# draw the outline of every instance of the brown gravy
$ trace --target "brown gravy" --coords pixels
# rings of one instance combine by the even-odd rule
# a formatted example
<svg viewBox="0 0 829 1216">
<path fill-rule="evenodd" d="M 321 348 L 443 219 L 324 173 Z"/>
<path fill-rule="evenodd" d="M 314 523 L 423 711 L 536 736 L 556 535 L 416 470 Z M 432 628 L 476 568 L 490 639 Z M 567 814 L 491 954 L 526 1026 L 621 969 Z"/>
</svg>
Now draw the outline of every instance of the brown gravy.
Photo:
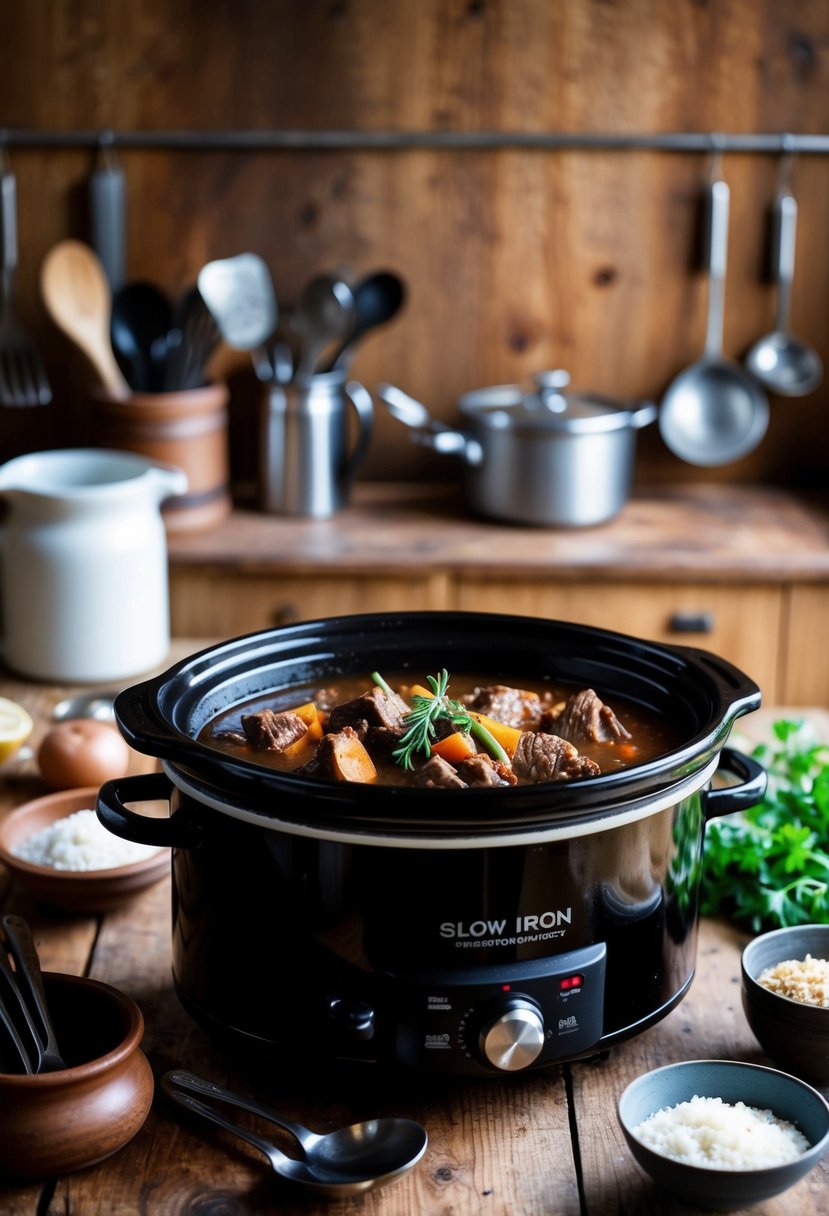
<svg viewBox="0 0 829 1216">
<path fill-rule="evenodd" d="M 371 675 L 341 677 L 326 685 L 298 686 L 255 697 L 216 716 L 200 732 L 199 741 L 280 771 L 294 771 L 306 765 L 314 749 L 310 744 L 289 755 L 279 752 L 254 748 L 244 738 L 241 717 L 267 709 L 278 711 L 290 710 L 313 701 L 325 715 L 336 706 L 360 696 L 375 686 Z M 603 742 L 579 740 L 578 752 L 596 762 L 603 774 L 645 762 L 666 753 L 678 744 L 677 734 L 663 717 L 613 695 L 607 703 L 629 734 L 629 739 Z M 557 705 L 566 701 L 578 688 L 546 681 L 529 681 L 525 678 L 492 677 L 480 673 L 451 676 L 447 694 L 456 701 L 473 694 L 476 689 L 500 684 L 536 693 L 548 704 Z M 376 784 L 399 785 L 412 784 L 412 775 L 393 760 L 389 754 L 372 750 L 371 754 L 377 771 Z M 426 674 L 401 673 L 382 673 L 388 685 L 410 703 L 412 685 L 427 685 Z M 415 763 L 423 763 L 427 757 L 420 754 Z"/>
</svg>

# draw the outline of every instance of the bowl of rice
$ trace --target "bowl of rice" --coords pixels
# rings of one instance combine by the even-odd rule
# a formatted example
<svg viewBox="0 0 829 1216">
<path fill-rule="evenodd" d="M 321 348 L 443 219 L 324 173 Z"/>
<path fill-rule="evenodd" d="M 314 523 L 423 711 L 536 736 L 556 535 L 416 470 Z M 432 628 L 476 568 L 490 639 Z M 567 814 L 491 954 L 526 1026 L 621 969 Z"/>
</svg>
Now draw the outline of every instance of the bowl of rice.
<svg viewBox="0 0 829 1216">
<path fill-rule="evenodd" d="M 769 1059 L 782 1068 L 822 1089 L 829 1086 L 829 925 L 809 924 L 773 930 L 755 937 L 742 951 L 741 968 L 743 1009 L 751 1029 Z"/>
<path fill-rule="evenodd" d="M 771 1198 L 796 1184 L 817 1164 L 829 1146 L 829 1106 L 819 1092 L 794 1076 L 767 1067 L 729 1060 L 698 1060 L 671 1064 L 640 1076 L 628 1086 L 618 1101 L 618 1115 L 622 1131 L 636 1161 L 662 1188 L 701 1208 L 732 1211 Z"/>
<path fill-rule="evenodd" d="M 0 860 L 18 883 L 44 904 L 78 913 L 106 912 L 127 902 L 134 896 L 169 873 L 170 863 L 169 851 L 127 841 L 115 836 L 100 823 L 95 812 L 97 787 L 85 787 L 42 796 L 24 804 L 0 820 Z"/>
</svg>

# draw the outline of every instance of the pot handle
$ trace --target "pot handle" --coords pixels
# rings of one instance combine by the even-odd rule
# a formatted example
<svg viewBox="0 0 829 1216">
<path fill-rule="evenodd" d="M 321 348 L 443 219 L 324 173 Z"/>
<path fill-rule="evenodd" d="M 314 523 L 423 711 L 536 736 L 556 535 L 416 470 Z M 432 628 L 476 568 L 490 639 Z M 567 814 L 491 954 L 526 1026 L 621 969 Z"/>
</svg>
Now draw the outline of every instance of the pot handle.
<svg viewBox="0 0 829 1216">
<path fill-rule="evenodd" d="M 163 772 L 127 776 L 107 781 L 99 788 L 96 805 L 97 817 L 104 827 L 121 838 L 142 844 L 160 847 L 192 848 L 201 841 L 201 828 L 186 812 L 178 811 L 168 818 L 143 816 L 127 808 L 126 803 L 164 800 L 169 801 L 174 785 Z"/>
<path fill-rule="evenodd" d="M 427 407 L 392 384 L 382 383 L 375 386 L 375 394 L 385 405 L 392 416 L 412 431 L 412 439 L 423 446 L 427 446 L 442 454 L 457 454 L 466 457 L 470 444 L 477 444 L 463 433 L 447 427 L 431 417 Z"/>
<path fill-rule="evenodd" d="M 641 429 L 655 421 L 657 417 L 658 411 L 657 407 L 653 402 L 645 401 L 632 412 L 630 421 L 631 425 L 634 429 Z"/>
<path fill-rule="evenodd" d="M 341 473 L 341 483 L 345 488 L 354 477 L 366 454 L 373 433 L 374 415 L 373 404 L 371 396 L 362 384 L 357 381 L 350 381 L 345 388 L 345 393 L 357 416 L 358 428 L 357 439 Z"/>
<path fill-rule="evenodd" d="M 734 749 L 726 747 L 722 749 L 719 768 L 732 773 L 741 779 L 740 784 L 707 790 L 704 811 L 706 822 L 713 818 L 752 807 L 762 800 L 766 791 L 768 780 L 766 769 L 754 759 Z"/>
</svg>

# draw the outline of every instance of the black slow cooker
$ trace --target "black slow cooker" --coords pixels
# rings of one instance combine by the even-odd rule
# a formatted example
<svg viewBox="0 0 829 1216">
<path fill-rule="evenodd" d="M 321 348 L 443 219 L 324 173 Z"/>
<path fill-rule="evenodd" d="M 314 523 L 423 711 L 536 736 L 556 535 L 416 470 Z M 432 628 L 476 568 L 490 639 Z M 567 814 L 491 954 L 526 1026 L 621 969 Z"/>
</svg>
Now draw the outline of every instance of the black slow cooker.
<svg viewBox="0 0 829 1216">
<path fill-rule="evenodd" d="M 536 1068 L 596 1054 L 654 1024 L 681 1000 L 694 976 L 702 843 L 706 820 L 755 804 L 765 792 L 766 774 L 752 759 L 724 747 L 733 721 L 760 704 L 759 688 L 731 664 L 699 649 L 656 644 L 576 624 L 490 614 L 439 612 L 343 617 L 273 629 L 212 646 L 118 695 L 115 706 L 117 725 L 132 747 L 162 759 L 164 772 L 110 781 L 99 790 L 98 817 L 117 836 L 172 848 L 174 981 L 180 1000 L 194 1018 L 233 1043 L 290 1057 L 299 1037 L 315 1057 L 379 1063 L 448 1074 L 482 1075 Z M 543 677 L 599 691 L 669 717 L 681 743 L 649 763 L 573 782 L 458 790 L 352 785 L 275 771 L 197 740 L 201 728 L 223 710 L 265 693 L 375 670 L 423 672 L 446 666 L 453 674 L 487 672 L 494 678 Z M 170 818 L 144 816 L 126 805 L 168 798 Z M 711 785 L 718 766 L 733 774 L 730 784 Z"/>
</svg>

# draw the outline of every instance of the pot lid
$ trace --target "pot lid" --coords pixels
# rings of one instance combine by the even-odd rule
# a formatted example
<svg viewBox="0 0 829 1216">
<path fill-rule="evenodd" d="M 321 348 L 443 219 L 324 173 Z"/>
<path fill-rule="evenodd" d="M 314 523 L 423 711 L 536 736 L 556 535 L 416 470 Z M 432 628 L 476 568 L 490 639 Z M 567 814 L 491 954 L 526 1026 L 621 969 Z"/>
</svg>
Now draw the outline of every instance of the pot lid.
<svg viewBox="0 0 829 1216">
<path fill-rule="evenodd" d="M 543 432 L 553 431 L 575 433 L 602 432 L 642 425 L 656 417 L 655 407 L 647 403 L 632 403 L 596 394 L 563 392 L 570 380 L 569 373 L 563 369 L 539 372 L 534 375 L 535 389 L 526 394 L 519 385 L 498 385 L 471 391 L 458 399 L 458 407 L 465 417 L 474 419 L 489 428 L 503 430 Z"/>
</svg>

